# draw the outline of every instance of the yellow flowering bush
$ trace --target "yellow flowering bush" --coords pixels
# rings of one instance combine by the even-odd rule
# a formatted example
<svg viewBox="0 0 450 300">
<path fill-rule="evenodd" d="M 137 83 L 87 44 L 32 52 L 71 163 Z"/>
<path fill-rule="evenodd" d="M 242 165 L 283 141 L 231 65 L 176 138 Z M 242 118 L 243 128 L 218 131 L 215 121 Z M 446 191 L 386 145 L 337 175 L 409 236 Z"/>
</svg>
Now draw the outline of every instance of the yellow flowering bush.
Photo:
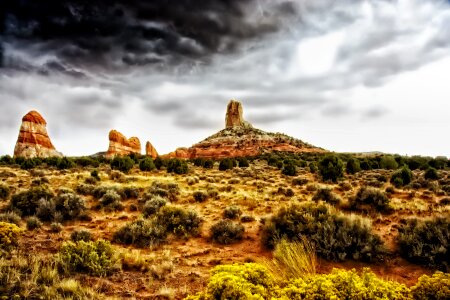
<svg viewBox="0 0 450 300">
<path fill-rule="evenodd" d="M 411 291 L 414 299 L 418 300 L 423 299 L 427 299 L 444 300 L 450 298 L 450 273 L 437 272 L 431 276 L 424 275 L 420 277 L 417 284 L 411 288 Z"/>
<path fill-rule="evenodd" d="M 18 240 L 23 230 L 18 227 L 17 225 L 10 223 L 4 222 L 0 222 L 0 248 L 7 250 L 8 250 L 18 245 Z"/>
</svg>

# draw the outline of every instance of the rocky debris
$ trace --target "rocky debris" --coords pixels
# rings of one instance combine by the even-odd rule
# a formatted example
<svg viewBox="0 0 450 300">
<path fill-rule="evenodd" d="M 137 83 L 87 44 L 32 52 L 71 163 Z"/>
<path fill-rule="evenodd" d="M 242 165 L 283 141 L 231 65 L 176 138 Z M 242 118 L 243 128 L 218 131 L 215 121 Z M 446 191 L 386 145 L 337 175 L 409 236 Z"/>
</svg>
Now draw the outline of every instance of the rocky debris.
<svg viewBox="0 0 450 300">
<path fill-rule="evenodd" d="M 225 128 L 242 127 L 248 128 L 252 127 L 250 123 L 246 122 L 243 118 L 243 111 L 242 104 L 238 101 L 234 100 L 230 100 L 229 105 L 228 103 L 225 121 Z"/>
<path fill-rule="evenodd" d="M 33 158 L 38 157 L 42 158 L 53 157 L 62 157 L 62 154 L 57 151 L 53 145 L 48 135 L 46 127 L 47 123 L 43 117 L 36 111 L 31 111 L 23 117 L 17 142 L 15 146 L 14 153 L 15 157 Z"/>
<path fill-rule="evenodd" d="M 119 155 L 121 156 L 133 154 L 141 154 L 141 145 L 140 140 L 136 137 L 132 137 L 128 139 L 121 133 L 115 130 L 111 130 L 109 133 L 109 147 L 105 157 L 109 158 L 113 158 L 115 156 Z"/>
<path fill-rule="evenodd" d="M 153 146 L 148 140 L 146 143 L 145 149 L 146 151 L 146 155 L 152 157 L 154 159 L 159 156 L 158 155 L 158 154 L 156 150 Z"/>
<path fill-rule="evenodd" d="M 220 159 L 230 157 L 235 157 L 256 156 L 268 152 L 276 151 L 297 153 L 302 152 L 325 152 L 325 150 L 308 144 L 302 141 L 280 133 L 273 133 L 267 132 L 254 128 L 242 118 L 242 104 L 232 99 L 227 106 L 226 119 L 226 128 L 198 143 L 189 148 L 179 148 L 175 151 L 163 156 L 167 158 L 184 158 L 182 159 L 205 158 Z"/>
</svg>

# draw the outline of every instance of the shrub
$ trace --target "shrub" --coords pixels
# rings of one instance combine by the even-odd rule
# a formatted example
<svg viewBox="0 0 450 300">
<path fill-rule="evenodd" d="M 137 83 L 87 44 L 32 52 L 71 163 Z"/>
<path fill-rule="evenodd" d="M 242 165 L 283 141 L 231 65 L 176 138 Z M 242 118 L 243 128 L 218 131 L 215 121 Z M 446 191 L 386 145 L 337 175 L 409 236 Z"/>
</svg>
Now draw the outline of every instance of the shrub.
<svg viewBox="0 0 450 300">
<path fill-rule="evenodd" d="M 156 168 L 152 158 L 148 157 L 144 158 L 145 159 L 140 160 L 139 165 L 139 169 L 142 171 L 151 171 L 155 169 Z"/>
<path fill-rule="evenodd" d="M 22 232 L 22 228 L 21 230 L 17 225 L 11 223 L 3 222 L 0 221 L 0 248 L 7 251 L 18 246 L 19 238 Z"/>
<path fill-rule="evenodd" d="M 296 166 L 291 162 L 285 164 L 282 169 L 282 173 L 283 175 L 292 176 L 296 176 L 297 174 Z"/>
<path fill-rule="evenodd" d="M 202 191 L 196 191 L 193 193 L 193 197 L 196 202 L 203 202 L 207 200 L 208 196 L 208 194 L 206 192 Z"/>
<path fill-rule="evenodd" d="M 437 180 L 439 179 L 439 175 L 437 170 L 434 168 L 429 168 L 425 171 L 424 176 L 424 178 L 428 180 Z"/>
<path fill-rule="evenodd" d="M 15 224 L 19 226 L 21 221 L 21 217 L 16 213 L 12 211 L 7 211 L 9 212 L 1 213 L 0 214 L 0 221 L 4 222 L 11 223 Z"/>
<path fill-rule="evenodd" d="M 331 273 L 304 277 L 296 279 L 280 291 L 281 299 L 304 299 L 308 300 L 319 299 L 363 299 L 367 300 L 390 299 L 396 299 L 401 300 L 406 299 L 410 299 L 410 290 L 404 285 L 393 281 L 383 280 L 379 278 L 366 267 L 360 275 L 354 270 L 333 269 Z"/>
<path fill-rule="evenodd" d="M 88 242 L 92 240 L 92 236 L 91 232 L 87 230 L 82 229 L 80 230 L 76 230 L 72 232 L 70 237 L 73 242 L 83 241 Z"/>
<path fill-rule="evenodd" d="M 48 188 L 41 186 L 37 187 L 33 187 L 26 191 L 20 192 L 12 196 L 10 203 L 12 208 L 19 210 L 22 214 L 24 216 L 34 215 L 35 214 L 39 204 L 39 200 L 43 199 L 47 201 L 51 200 L 55 196 Z"/>
<path fill-rule="evenodd" d="M 241 209 L 237 206 L 233 205 L 225 208 L 223 214 L 224 218 L 231 219 L 235 219 L 239 218 L 239 217 L 242 213 Z"/>
<path fill-rule="evenodd" d="M 61 223 L 57 222 L 52 222 L 54 223 L 51 223 L 50 227 L 50 231 L 54 233 L 58 233 L 62 231 L 63 229 L 63 225 Z"/>
<path fill-rule="evenodd" d="M 127 224 L 114 233 L 113 238 L 114 241 L 120 243 L 130 245 L 128 244 L 132 244 L 141 247 L 155 246 L 160 244 L 164 242 L 167 237 L 167 230 L 164 224 L 158 224 L 153 221 L 155 220 L 148 220 L 140 219 Z"/>
<path fill-rule="evenodd" d="M 249 163 L 247 158 L 243 157 L 237 159 L 238 165 L 241 168 L 245 168 L 249 167 Z"/>
<path fill-rule="evenodd" d="M 432 276 L 424 275 L 419 278 L 417 284 L 411 288 L 412 297 L 416 300 L 428 299 L 439 300 L 446 300 L 450 294 L 450 273 L 435 272 Z"/>
<path fill-rule="evenodd" d="M 99 202 L 102 207 L 112 210 L 122 210 L 123 206 L 121 202 L 121 196 L 114 190 L 109 189 L 100 199 Z"/>
<path fill-rule="evenodd" d="M 275 282 L 273 277 L 264 266 L 253 263 L 247 263 L 245 264 L 223 265 L 215 267 L 211 272 L 211 277 L 206 287 L 205 291 L 193 296 L 186 297 L 186 300 L 201 300 L 224 299 L 238 299 L 242 300 L 263 299 L 270 299 L 274 296 Z"/>
<path fill-rule="evenodd" d="M 292 185 L 295 185 L 302 186 L 308 183 L 308 179 L 303 177 L 297 177 L 299 178 L 294 178 L 292 181 Z"/>
<path fill-rule="evenodd" d="M 390 210 L 390 200 L 384 192 L 376 188 L 370 187 L 361 187 L 358 191 L 355 196 L 349 199 L 349 204 L 352 209 L 355 209 L 368 211 L 372 208 L 374 208 L 378 211 L 382 212 L 386 212 Z"/>
<path fill-rule="evenodd" d="M 67 169 L 72 168 L 75 166 L 75 162 L 72 159 L 65 157 L 58 159 L 57 165 L 56 165 L 58 169 L 62 170 L 63 169 Z"/>
<path fill-rule="evenodd" d="M 81 215 L 87 210 L 85 202 L 81 197 L 74 193 L 70 191 L 63 191 L 65 192 L 60 192 L 60 194 L 54 198 L 55 207 L 56 211 L 62 215 L 63 220 L 72 220 L 77 219 Z"/>
<path fill-rule="evenodd" d="M 180 159 L 172 158 L 174 159 L 170 159 L 167 166 L 167 172 L 169 173 L 184 174 L 188 173 L 188 165 L 186 161 Z"/>
<path fill-rule="evenodd" d="M 112 271 L 116 262 L 115 251 L 108 241 L 99 240 L 94 242 L 91 241 L 87 242 L 83 241 L 73 242 L 69 241 L 63 243 L 58 253 L 57 259 L 63 269 L 67 272 L 77 272 L 90 274 L 96 276 L 105 276 L 111 274 Z"/>
<path fill-rule="evenodd" d="M 212 169 L 214 165 L 214 161 L 210 159 L 208 159 L 204 161 L 203 168 L 208 169 Z"/>
<path fill-rule="evenodd" d="M 180 190 L 178 184 L 176 183 L 163 183 L 156 181 L 154 181 L 151 186 L 148 190 L 148 194 L 151 195 L 158 195 L 162 197 L 166 198 L 173 202 L 177 200 L 178 195 L 180 194 Z"/>
<path fill-rule="evenodd" d="M 202 221 L 201 217 L 194 211 L 184 209 L 180 207 L 171 205 L 168 205 L 161 208 L 155 217 L 155 223 L 165 227 L 168 232 L 176 235 L 185 237 L 190 236 L 198 236 L 200 232 Z"/>
<path fill-rule="evenodd" d="M 399 247 L 400 254 L 407 259 L 413 262 L 440 269 L 446 271 L 450 271 L 450 218 L 438 217 L 437 218 L 426 220 L 412 219 L 406 220 L 406 224 L 400 227 L 397 239 Z"/>
<path fill-rule="evenodd" d="M 42 225 L 42 224 L 38 217 L 34 216 L 32 216 L 27 219 L 26 224 L 28 230 L 33 230 L 41 227 Z"/>
<path fill-rule="evenodd" d="M 390 181 L 395 187 L 400 187 L 406 185 L 410 183 L 413 177 L 411 170 L 407 167 L 405 167 L 407 166 L 403 167 L 392 174 Z"/>
<path fill-rule="evenodd" d="M 245 231 L 244 226 L 238 223 L 233 222 L 229 220 L 221 220 L 216 223 L 211 227 L 210 232 L 211 236 L 211 240 L 220 244 L 231 244 L 238 241 L 242 240 Z"/>
<path fill-rule="evenodd" d="M 346 166 L 346 173 L 349 174 L 354 174 L 360 171 L 361 169 L 360 165 L 359 160 L 358 160 L 354 158 L 351 158 L 347 161 Z"/>
<path fill-rule="evenodd" d="M 8 198 L 10 194 L 10 190 L 8 186 L 4 184 L 0 184 L 0 200 L 6 200 Z"/>
<path fill-rule="evenodd" d="M 318 254 L 326 258 L 334 260 L 343 260 L 349 258 L 366 261 L 378 260 L 384 257 L 385 251 L 381 237 L 371 232 L 371 226 L 367 219 L 354 216 L 350 217 L 341 213 L 337 213 L 330 207 L 324 204 L 305 203 L 301 204 L 292 205 L 286 208 L 281 208 L 276 215 L 272 216 L 265 224 L 262 231 L 262 241 L 265 246 L 269 248 L 273 248 L 279 239 L 286 239 L 289 241 L 298 241 L 299 238 L 304 237 L 311 241 Z"/>
<path fill-rule="evenodd" d="M 221 171 L 230 170 L 228 169 L 233 169 L 235 165 L 234 159 L 228 158 L 224 158 L 226 159 L 222 159 L 219 164 L 219 170 Z"/>
<path fill-rule="evenodd" d="M 122 172 L 127 173 L 133 168 L 135 161 L 128 156 L 120 157 L 122 156 L 115 156 L 111 162 L 110 163 L 111 168 L 115 170 L 118 170 Z"/>
<path fill-rule="evenodd" d="M 382 157 L 380 161 L 380 168 L 384 169 L 393 170 L 397 169 L 398 168 L 398 164 L 394 157 L 389 155 L 386 155 Z"/>
<path fill-rule="evenodd" d="M 316 193 L 313 197 L 312 200 L 317 202 L 317 201 L 321 200 L 334 205 L 340 204 L 341 200 L 340 198 L 333 193 L 331 189 L 327 188 L 319 188 Z"/>
<path fill-rule="evenodd" d="M 317 172 L 318 168 L 316 163 L 314 162 L 310 162 L 309 164 L 309 168 L 310 172 L 314 174 L 315 173 Z"/>
<path fill-rule="evenodd" d="M 322 176 L 323 180 L 328 181 L 337 182 L 337 180 L 343 177 L 343 164 L 341 160 L 335 155 L 328 155 L 319 161 L 319 167 L 318 167 L 320 175 Z"/>
<path fill-rule="evenodd" d="M 144 217 L 148 217 L 153 215 L 159 211 L 159 209 L 167 204 L 167 200 L 157 195 L 154 195 L 150 200 L 146 201 L 144 205 L 142 210 Z"/>
<path fill-rule="evenodd" d="M 166 163 L 161 157 L 157 156 L 159 157 L 155 158 L 154 163 L 155 167 L 159 170 L 164 166 L 166 166 Z"/>
</svg>

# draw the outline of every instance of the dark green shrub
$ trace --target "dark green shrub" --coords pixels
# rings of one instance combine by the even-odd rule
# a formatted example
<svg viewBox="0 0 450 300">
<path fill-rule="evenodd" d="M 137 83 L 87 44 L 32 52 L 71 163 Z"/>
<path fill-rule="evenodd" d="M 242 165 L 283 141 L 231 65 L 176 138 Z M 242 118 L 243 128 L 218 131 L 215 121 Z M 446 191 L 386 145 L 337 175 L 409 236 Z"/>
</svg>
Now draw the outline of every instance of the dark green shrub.
<svg viewBox="0 0 450 300">
<path fill-rule="evenodd" d="M 196 202 L 203 202 L 207 200 L 208 198 L 208 194 L 206 192 L 202 191 L 196 191 L 193 193 L 193 197 Z"/>
<path fill-rule="evenodd" d="M 47 201 L 51 200 L 55 195 L 47 188 L 43 186 L 36 186 L 38 187 L 33 187 L 26 191 L 19 192 L 11 197 L 10 203 L 11 207 L 20 211 L 23 216 L 27 216 L 36 214 L 37 209 L 39 205 L 39 200 L 43 199 Z"/>
<path fill-rule="evenodd" d="M 167 172 L 169 173 L 184 174 L 188 173 L 188 165 L 186 161 L 184 160 L 173 158 L 169 160 L 167 167 Z"/>
<path fill-rule="evenodd" d="M 119 211 L 123 209 L 123 206 L 121 202 L 121 196 L 114 190 L 108 190 L 99 200 L 100 205 L 104 208 L 108 209 L 109 210 L 114 210 Z"/>
<path fill-rule="evenodd" d="M 384 169 L 393 170 L 397 169 L 398 168 L 398 164 L 394 157 L 389 155 L 386 155 L 382 157 L 380 161 L 380 168 Z"/>
<path fill-rule="evenodd" d="M 62 215 L 63 220 L 73 220 L 79 218 L 79 216 L 86 212 L 87 208 L 85 202 L 81 197 L 74 193 L 69 191 L 64 191 L 54 198 L 55 207 L 56 211 Z"/>
<path fill-rule="evenodd" d="M 166 163 L 161 157 L 157 156 L 159 157 L 155 158 L 154 163 L 155 167 L 159 170 L 164 166 L 166 166 Z"/>
<path fill-rule="evenodd" d="M 422 169 L 426 167 L 428 165 L 428 161 L 427 158 L 419 156 L 413 156 L 411 157 L 406 159 L 405 161 L 407 165 L 410 170 Z"/>
<path fill-rule="evenodd" d="M 42 160 L 38 158 L 30 158 L 32 159 L 27 159 L 23 160 L 20 164 L 21 169 L 28 170 L 32 169 L 42 164 Z"/>
<path fill-rule="evenodd" d="M 141 247 L 157 246 L 165 241 L 168 235 L 166 226 L 163 224 L 159 224 L 152 220 L 148 220 L 140 219 L 127 224 L 114 233 L 113 238 L 114 241 L 120 243 L 129 245 L 132 244 Z"/>
<path fill-rule="evenodd" d="M 224 218 L 229 219 L 235 219 L 239 218 L 239 217 L 242 213 L 241 209 L 237 206 L 233 205 L 225 208 L 223 214 Z"/>
<path fill-rule="evenodd" d="M 237 159 L 238 165 L 241 168 L 245 168 L 249 167 L 249 163 L 247 158 L 243 157 Z"/>
<path fill-rule="evenodd" d="M 292 176 L 296 176 L 297 174 L 296 166 L 291 162 L 290 162 L 286 164 L 285 163 L 282 169 L 282 173 L 283 175 Z"/>
<path fill-rule="evenodd" d="M 42 225 L 41 221 L 36 216 L 32 216 L 27 219 L 26 224 L 28 230 L 33 230 L 41 227 Z"/>
<path fill-rule="evenodd" d="M 201 218 L 195 211 L 187 210 L 177 206 L 170 205 L 166 205 L 161 208 L 155 216 L 155 223 L 165 227 L 168 233 L 172 233 L 176 235 L 185 237 L 190 236 L 198 236 L 200 233 L 202 222 L 203 222 Z"/>
<path fill-rule="evenodd" d="M 337 182 L 337 180 L 343 177 L 343 164 L 341 160 L 335 155 L 328 155 L 319 161 L 319 167 L 318 165 L 319 172 L 323 180 L 328 181 Z"/>
<path fill-rule="evenodd" d="M 292 181 L 292 185 L 295 185 L 302 186 L 308 183 L 308 179 L 303 177 L 297 177 L 299 178 L 294 178 Z"/>
<path fill-rule="evenodd" d="M 443 156 L 439 156 L 429 161 L 428 164 L 431 167 L 439 170 L 441 169 L 445 169 L 445 168 L 449 162 L 449 160 L 447 157 Z"/>
<path fill-rule="evenodd" d="M 0 214 L 0 221 L 3 222 L 11 223 L 19 226 L 21 221 L 21 217 L 16 213 L 12 211 L 7 211 L 9 212 L 1 213 Z"/>
<path fill-rule="evenodd" d="M 203 168 L 208 169 L 212 169 L 214 165 L 214 161 L 210 159 L 208 159 L 204 161 Z"/>
<path fill-rule="evenodd" d="M 286 208 L 281 208 L 276 214 L 266 221 L 262 231 L 262 244 L 269 248 L 273 248 L 278 240 L 285 239 L 292 241 L 297 241 L 303 237 L 307 238 L 314 246 L 319 255 L 328 259 L 337 260 L 344 260 L 349 258 L 357 260 L 367 261 L 378 260 L 384 257 L 385 251 L 382 240 L 380 237 L 372 232 L 370 224 L 365 219 L 358 217 L 349 217 L 341 213 L 334 212 L 332 208 L 324 204 L 305 203 L 301 205 L 292 205 Z"/>
<path fill-rule="evenodd" d="M 230 220 L 221 220 L 215 224 L 210 228 L 211 240 L 220 244 L 231 244 L 236 242 L 242 240 L 245 230 L 243 225 L 236 223 Z"/>
<path fill-rule="evenodd" d="M 151 187 L 147 190 L 147 195 L 150 195 L 146 200 L 150 199 L 152 194 L 153 195 L 157 195 L 166 198 L 172 202 L 176 201 L 180 193 L 180 189 L 177 183 L 164 183 L 157 181 L 153 181 Z"/>
<path fill-rule="evenodd" d="M 437 180 L 439 179 L 439 175 L 437 170 L 434 168 L 431 167 L 427 169 L 424 174 L 424 178 L 428 180 Z"/>
<path fill-rule="evenodd" d="M 99 173 L 97 169 L 93 169 L 95 170 L 92 170 L 90 174 L 92 178 L 93 178 L 97 181 L 100 181 L 101 180 L 99 176 Z"/>
<path fill-rule="evenodd" d="M 77 157 L 79 158 L 75 158 L 74 161 L 76 164 L 82 167 L 92 166 L 93 167 L 97 167 L 101 164 L 100 163 L 97 159 L 89 157 Z"/>
<path fill-rule="evenodd" d="M 91 232 L 87 230 L 82 229 L 80 230 L 76 230 L 72 232 L 70 237 L 73 242 L 83 241 L 86 242 L 92 241 L 92 236 Z"/>
<path fill-rule="evenodd" d="M 435 272 L 431 277 L 427 275 L 422 275 L 418 280 L 417 284 L 411 288 L 411 292 L 414 300 L 421 300 L 425 299 L 436 300 L 448 300 L 450 293 L 450 273 Z"/>
<path fill-rule="evenodd" d="M 140 190 L 138 187 L 132 186 L 126 186 L 124 187 L 117 192 L 121 195 L 121 196 L 123 199 L 127 199 L 138 198 L 140 194 Z"/>
<path fill-rule="evenodd" d="M 410 183 L 413 177 L 412 171 L 405 166 L 403 167 L 392 174 L 390 181 L 395 187 L 401 187 Z"/>
<path fill-rule="evenodd" d="M 144 205 L 142 210 L 144 217 L 148 217 L 153 215 L 157 213 L 161 207 L 165 206 L 167 204 L 167 200 L 159 196 L 155 195 L 150 200 L 146 201 Z"/>
<path fill-rule="evenodd" d="M 69 272 L 76 272 L 85 273 L 96 276 L 106 276 L 112 273 L 115 263 L 116 265 L 115 251 L 108 241 L 98 240 L 100 241 L 88 241 L 90 242 L 81 241 L 73 242 L 69 241 L 63 243 L 58 253 L 57 260 L 64 271 Z"/>
<path fill-rule="evenodd" d="M 152 158 L 151 157 L 147 157 L 141 160 L 140 159 L 139 165 L 139 169 L 142 171 L 151 171 L 155 169 L 156 168 Z"/>
<path fill-rule="evenodd" d="M 111 162 L 110 163 L 111 168 L 115 170 L 118 170 L 122 172 L 127 173 L 132 169 L 135 163 L 134 160 L 127 156 L 122 157 L 120 156 L 115 156 Z"/>
<path fill-rule="evenodd" d="M 9 155 L 3 155 L 5 156 L 0 156 L 0 165 L 9 165 L 14 164 L 14 159 Z"/>
<path fill-rule="evenodd" d="M 226 159 L 222 159 L 219 164 L 219 170 L 221 171 L 230 170 L 228 169 L 233 169 L 235 164 L 234 161 L 234 159 L 228 158 L 224 158 Z"/>
<path fill-rule="evenodd" d="M 57 165 L 56 165 L 58 169 L 63 170 L 61 169 L 66 169 L 73 168 L 75 166 L 75 162 L 70 158 L 64 157 L 59 159 Z"/>
<path fill-rule="evenodd" d="M 450 218 L 438 217 L 436 218 L 427 220 L 413 219 L 406 220 L 405 224 L 399 228 L 399 234 L 397 238 L 400 254 L 407 259 L 413 262 L 436 268 L 448 272 L 450 268 Z"/>
<path fill-rule="evenodd" d="M 4 200 L 8 199 L 8 198 L 10 194 L 10 190 L 8 186 L 4 184 L 0 184 L 0 200 Z"/>
<path fill-rule="evenodd" d="M 63 229 L 63 225 L 61 223 L 57 222 L 54 222 L 50 224 L 50 231 L 54 233 L 58 233 L 62 231 Z"/>
<path fill-rule="evenodd" d="M 376 188 L 370 187 L 361 187 L 358 191 L 355 196 L 349 199 L 350 208 L 365 211 L 369 211 L 373 208 L 381 212 L 386 212 L 391 210 L 390 205 L 390 200 L 384 192 Z"/>
<path fill-rule="evenodd" d="M 347 161 L 346 166 L 346 173 L 349 174 L 354 174 L 360 171 L 361 169 L 360 165 L 359 160 L 354 158 L 351 158 Z"/>
<path fill-rule="evenodd" d="M 319 188 L 316 193 L 313 197 L 312 200 L 317 202 L 317 201 L 321 200 L 331 204 L 336 205 L 340 204 L 341 200 L 340 198 L 333 193 L 331 189 L 327 188 Z"/>
<path fill-rule="evenodd" d="M 195 158 L 193 161 L 193 163 L 195 166 L 202 167 L 204 166 L 205 160 L 204 158 Z"/>
<path fill-rule="evenodd" d="M 318 168 L 316 163 L 314 162 L 310 162 L 309 164 L 309 168 L 310 172 L 314 174 L 315 173 L 317 172 Z"/>
</svg>

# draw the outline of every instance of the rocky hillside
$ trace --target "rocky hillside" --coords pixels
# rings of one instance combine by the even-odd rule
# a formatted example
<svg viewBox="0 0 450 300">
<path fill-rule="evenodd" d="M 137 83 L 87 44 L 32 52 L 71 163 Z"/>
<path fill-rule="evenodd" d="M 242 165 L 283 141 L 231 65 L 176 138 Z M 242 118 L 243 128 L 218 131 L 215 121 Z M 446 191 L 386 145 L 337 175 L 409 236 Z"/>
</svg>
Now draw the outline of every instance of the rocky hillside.
<svg viewBox="0 0 450 300">
<path fill-rule="evenodd" d="M 310 145 L 302 141 L 280 133 L 271 133 L 255 128 L 248 122 L 244 120 L 242 104 L 236 100 L 231 100 L 227 107 L 225 122 L 226 128 L 198 143 L 189 148 L 179 148 L 175 151 L 165 156 L 169 157 L 186 158 L 192 159 L 200 157 L 217 159 L 229 157 L 254 156 L 269 152 L 278 151 L 298 153 L 299 152 L 325 152 L 326 150 Z"/>
</svg>

